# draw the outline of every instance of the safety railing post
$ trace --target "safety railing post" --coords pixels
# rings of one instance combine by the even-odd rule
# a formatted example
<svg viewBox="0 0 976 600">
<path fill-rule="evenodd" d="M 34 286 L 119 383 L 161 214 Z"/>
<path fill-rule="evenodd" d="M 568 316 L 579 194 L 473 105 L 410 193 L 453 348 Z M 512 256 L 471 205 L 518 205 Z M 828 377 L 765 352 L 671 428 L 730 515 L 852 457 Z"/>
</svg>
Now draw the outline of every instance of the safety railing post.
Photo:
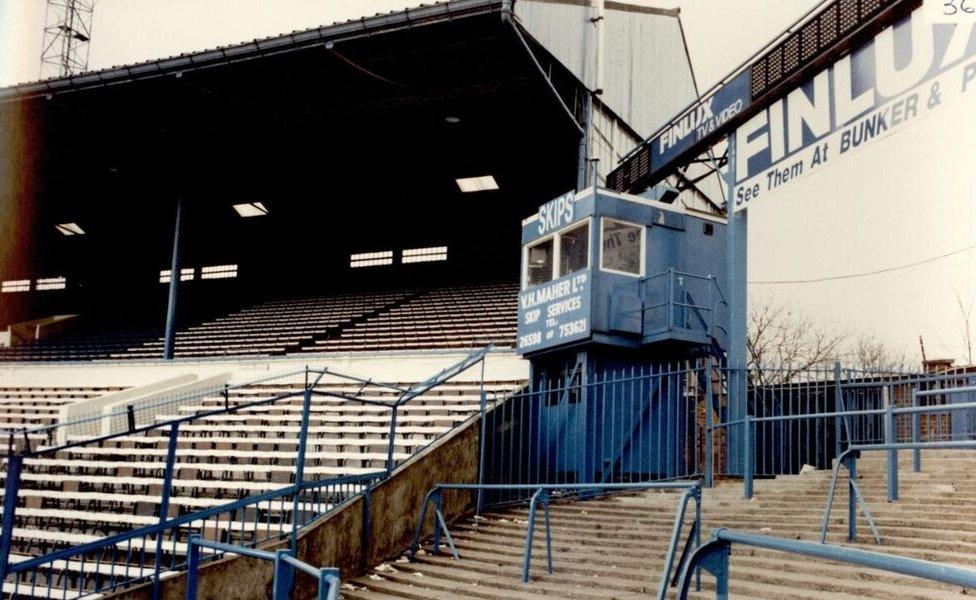
<svg viewBox="0 0 976 600">
<path fill-rule="evenodd" d="M 188 539 L 187 569 L 185 593 L 185 600 L 197 600 L 198 575 L 200 548 L 195 542 L 201 536 L 194 534 Z"/>
<path fill-rule="evenodd" d="M 743 497 L 750 500 L 753 496 L 753 484 L 755 457 L 754 444 L 753 424 L 751 415 L 746 414 L 743 419 L 743 436 L 742 443 L 743 453 L 742 457 L 743 463 Z"/>
<path fill-rule="evenodd" d="M 549 510 L 549 495 L 547 490 L 543 488 L 539 488 L 533 495 L 530 501 L 525 545 L 523 563 L 523 574 L 522 579 L 523 583 L 529 582 L 532 549 L 533 543 L 537 509 L 539 503 L 542 503 L 544 511 L 544 520 L 546 529 L 547 559 L 547 568 L 550 575 L 553 571 L 551 540 L 550 515 Z"/>
<path fill-rule="evenodd" d="M 371 516 L 372 502 L 371 495 L 372 483 L 369 483 L 362 492 L 362 516 L 360 546 L 360 567 L 364 570 L 369 566 L 369 555 L 371 543 Z"/>
<path fill-rule="evenodd" d="M 338 600 L 340 587 L 340 572 L 338 568 L 322 568 L 319 573 L 318 590 L 318 600 Z"/>
<path fill-rule="evenodd" d="M 304 471 L 306 455 L 312 393 L 312 386 L 307 385 L 304 391 L 301 421 L 295 467 L 294 489 L 291 524 L 290 545 L 292 552 L 297 552 L 298 530 L 301 524 L 299 520 L 300 497 L 304 480 Z"/>
<path fill-rule="evenodd" d="M 386 463 L 387 477 L 391 474 L 395 467 L 394 452 L 398 410 L 398 404 L 394 403 L 392 407 L 388 444 L 387 465 Z"/>
<path fill-rule="evenodd" d="M 912 442 L 916 444 L 920 442 L 920 414 L 917 412 L 911 414 L 912 422 Z M 913 470 L 918 474 L 921 470 L 921 450 L 916 447 L 913 451 Z M 919 407 L 919 399 L 917 393 L 918 389 L 912 389 L 912 408 Z"/>
<path fill-rule="evenodd" d="M 170 428 L 160 501 L 159 518 L 159 524 L 165 523 L 169 517 L 169 503 L 175 466 L 175 457 L 177 449 L 179 433 L 179 421 L 171 423 Z M 161 587 L 160 572 L 162 567 L 164 532 L 160 530 L 156 535 L 156 544 L 154 560 L 154 568 L 151 593 L 152 600 L 158 600 L 161 595 Z"/>
<path fill-rule="evenodd" d="M 834 364 L 834 411 L 839 412 L 844 411 L 844 404 L 842 396 L 841 375 L 841 366 L 838 360 Z M 835 458 L 839 457 L 842 452 L 842 421 L 847 417 L 834 416 L 834 431 L 835 443 L 834 454 Z M 847 443 L 852 443 L 850 439 Z"/>
<path fill-rule="evenodd" d="M 712 375 L 711 367 L 707 366 L 702 371 L 707 375 L 705 383 L 705 450 L 704 454 L 705 464 L 705 470 L 704 483 L 705 487 L 710 488 L 713 486 L 714 452 L 714 443 L 713 441 L 714 429 Z"/>
<path fill-rule="evenodd" d="M 440 520 L 438 517 L 442 509 L 442 491 L 438 488 L 433 494 L 431 499 L 434 505 L 435 513 L 433 543 L 433 554 L 439 554 L 440 550 L 441 530 Z"/>
<path fill-rule="evenodd" d="M 478 480 L 479 486 L 483 484 L 485 475 L 484 470 L 486 439 L 486 410 L 485 375 L 485 358 L 482 356 L 481 363 L 480 386 L 480 429 L 478 467 Z M 476 510 L 476 515 L 480 515 L 483 508 L 483 490 L 480 486 L 477 491 Z"/>
<path fill-rule="evenodd" d="M 857 477 L 856 457 L 856 453 L 850 455 L 844 459 L 848 471 L 849 479 L 848 491 L 849 495 L 848 502 L 848 541 L 852 542 L 856 540 L 857 532 L 857 517 L 858 513 L 856 481 Z"/>
<path fill-rule="evenodd" d="M 898 450 L 893 448 L 887 451 L 887 495 L 888 501 L 897 501 L 899 496 L 898 491 Z M 885 444 L 894 444 L 897 442 L 896 429 L 896 424 L 893 403 L 890 398 L 886 407 L 885 418 Z"/>
<path fill-rule="evenodd" d="M 697 582 L 699 571 L 703 569 L 715 577 L 715 600 L 727 600 L 729 591 L 729 569 L 730 543 L 717 538 L 721 530 L 716 530 L 711 541 L 701 547 L 692 555 L 678 581 L 676 597 L 680 600 L 685 600 L 690 590 L 690 576 L 695 573 Z"/>
<path fill-rule="evenodd" d="M 0 584 L 5 582 L 9 569 L 9 559 L 12 542 L 12 533 L 15 523 L 15 518 L 23 460 L 23 455 L 10 453 L 8 457 L 4 490 L 2 525 L 0 529 Z"/>
<path fill-rule="evenodd" d="M 272 600 L 289 600 L 292 588 L 294 576 L 294 567 L 289 563 L 283 559 L 283 555 L 291 555 L 290 550 L 284 549 L 280 549 L 275 552 L 274 563 L 274 575 Z"/>
</svg>

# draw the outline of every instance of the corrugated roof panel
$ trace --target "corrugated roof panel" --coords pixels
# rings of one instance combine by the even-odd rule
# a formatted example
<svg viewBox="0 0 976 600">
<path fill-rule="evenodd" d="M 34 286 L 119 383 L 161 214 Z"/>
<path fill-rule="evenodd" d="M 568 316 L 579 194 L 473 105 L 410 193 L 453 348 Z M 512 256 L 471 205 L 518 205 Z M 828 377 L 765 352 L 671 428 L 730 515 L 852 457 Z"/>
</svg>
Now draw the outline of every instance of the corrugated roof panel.
<svg viewBox="0 0 976 600">
<path fill-rule="evenodd" d="M 605 21 L 604 52 L 603 101 L 641 135 L 646 136 L 697 96 L 677 16 L 639 11 L 624 11 L 607 8 Z M 593 46 L 596 42 L 595 26 L 589 21 L 593 14 L 592 8 L 575 4 L 534 0 L 519 0 L 515 5 L 516 15 L 530 34 L 591 89 L 595 88 Z"/>
</svg>

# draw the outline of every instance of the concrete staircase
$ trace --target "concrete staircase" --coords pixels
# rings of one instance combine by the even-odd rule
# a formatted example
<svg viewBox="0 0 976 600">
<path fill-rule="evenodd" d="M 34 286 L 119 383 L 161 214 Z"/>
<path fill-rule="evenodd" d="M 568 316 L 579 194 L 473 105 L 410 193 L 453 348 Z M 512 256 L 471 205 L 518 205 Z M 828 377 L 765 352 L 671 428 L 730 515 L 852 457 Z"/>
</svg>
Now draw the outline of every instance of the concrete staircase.
<svg viewBox="0 0 976 600">
<path fill-rule="evenodd" d="M 484 600 L 554 598 L 588 600 L 655 598 L 679 496 L 675 493 L 645 492 L 584 501 L 565 501 L 552 505 L 554 574 L 546 574 L 544 537 L 540 521 L 534 546 L 531 583 L 521 584 L 521 565 L 527 515 L 525 506 L 494 511 L 451 526 L 462 560 L 424 552 L 411 564 L 404 556 L 376 568 L 369 574 L 344 584 L 343 597 L 358 600 L 478 598 Z M 890 505 L 885 499 L 884 454 L 867 453 L 859 463 L 859 485 L 879 526 L 884 545 L 874 545 L 865 520 L 860 518 L 857 547 L 976 568 L 976 452 L 925 451 L 922 474 L 912 473 L 910 452 L 900 454 L 901 500 Z M 797 556 L 733 546 L 731 596 L 782 600 L 856 598 L 898 599 L 969 598 L 976 593 L 951 586 Z M 704 493 L 703 505 L 704 540 L 718 526 L 762 534 L 808 540 L 817 540 L 830 473 L 823 470 L 800 475 L 757 481 L 755 499 L 743 501 L 741 482 L 727 481 Z M 829 543 L 846 543 L 846 485 L 839 487 L 831 519 Z M 702 575 L 703 590 L 695 598 L 714 598 L 711 576 Z"/>
</svg>

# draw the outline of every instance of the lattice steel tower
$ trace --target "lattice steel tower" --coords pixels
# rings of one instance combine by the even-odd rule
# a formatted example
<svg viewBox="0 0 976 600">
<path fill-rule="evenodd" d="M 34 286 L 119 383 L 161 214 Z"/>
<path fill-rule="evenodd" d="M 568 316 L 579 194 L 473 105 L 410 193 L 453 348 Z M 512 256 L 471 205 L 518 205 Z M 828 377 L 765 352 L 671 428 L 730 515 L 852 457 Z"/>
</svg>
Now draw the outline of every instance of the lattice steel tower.
<svg viewBox="0 0 976 600">
<path fill-rule="evenodd" d="M 47 0 L 43 46 L 41 58 L 41 78 L 62 77 L 81 72 L 87 68 L 94 5 L 97 0 Z"/>
</svg>

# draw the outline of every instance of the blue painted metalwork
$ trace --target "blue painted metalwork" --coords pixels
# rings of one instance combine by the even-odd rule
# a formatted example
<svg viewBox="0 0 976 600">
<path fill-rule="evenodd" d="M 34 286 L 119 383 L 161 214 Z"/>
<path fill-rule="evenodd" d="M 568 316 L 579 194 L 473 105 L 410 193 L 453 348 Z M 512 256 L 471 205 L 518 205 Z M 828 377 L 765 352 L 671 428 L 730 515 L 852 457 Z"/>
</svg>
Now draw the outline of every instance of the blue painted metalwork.
<svg viewBox="0 0 976 600">
<path fill-rule="evenodd" d="M 729 591 L 729 560 L 732 545 L 736 544 L 812 557 L 825 560 L 850 564 L 931 580 L 976 590 L 976 570 L 969 569 L 928 561 L 850 548 L 803 541 L 744 533 L 720 528 L 714 531 L 710 542 L 704 545 L 693 554 L 679 581 L 677 599 L 685 600 L 690 590 L 692 571 L 700 567 L 716 576 L 716 599 L 727 600 Z"/>
<path fill-rule="evenodd" d="M 552 545 L 551 540 L 551 527 L 549 507 L 549 490 L 540 487 L 532 496 L 530 501 L 524 553 L 522 582 L 526 584 L 529 580 L 530 568 L 536 517 L 538 506 L 541 502 L 544 511 L 546 542 L 547 569 L 549 574 L 553 573 Z"/>
<path fill-rule="evenodd" d="M 752 417 L 747 414 L 744 418 L 741 425 L 743 454 L 742 458 L 743 478 L 743 497 L 750 500 L 753 496 L 753 483 L 755 463 L 755 452 L 753 424 Z"/>
<path fill-rule="evenodd" d="M 898 500 L 898 454 L 897 449 L 890 447 L 897 442 L 896 424 L 895 420 L 894 407 L 890 402 L 886 408 L 885 417 L 885 444 L 889 446 L 887 453 L 886 461 L 887 467 L 887 498 L 890 503 Z"/>
<path fill-rule="evenodd" d="M 911 425 L 912 431 L 912 443 L 919 443 L 921 439 L 921 426 L 919 413 L 914 413 L 911 415 L 912 421 Z M 917 448 L 913 450 L 913 471 L 917 473 L 921 472 L 921 450 Z M 912 390 L 912 407 L 919 407 L 919 401 L 918 390 Z"/>
<path fill-rule="evenodd" d="M 526 279 L 519 297 L 518 351 L 528 356 L 554 351 L 576 352 L 571 346 L 589 342 L 629 349 L 644 349 L 659 342 L 675 342 L 685 347 L 681 352 L 670 351 L 671 360 L 689 357 L 693 351 L 710 351 L 725 344 L 725 264 L 724 260 L 725 224 L 721 218 L 687 211 L 681 207 L 638 196 L 625 196 L 594 187 L 555 199 L 541 206 L 537 215 L 523 222 L 522 239 Z M 529 284 L 529 256 L 540 243 L 551 243 L 552 271 Z M 561 258 L 564 235 L 587 226 L 587 234 L 574 243 L 587 245 L 579 251 L 586 259 L 575 265 Z M 606 262 L 606 256 L 616 248 L 628 248 L 626 266 Z"/>
<path fill-rule="evenodd" d="M 848 473 L 849 500 L 848 505 L 848 541 L 855 541 L 857 529 L 856 519 L 858 506 L 863 511 L 867 519 L 876 543 L 881 544 L 881 537 L 874 520 L 864 499 L 856 483 L 857 478 L 856 459 L 859 455 L 858 450 L 849 450 L 840 456 L 835 463 L 831 480 L 828 488 L 827 505 L 821 529 L 820 543 L 825 543 L 827 529 L 829 525 L 829 516 L 836 488 L 837 475 L 842 467 L 847 469 Z"/>
<path fill-rule="evenodd" d="M 836 361 L 834 365 L 834 406 L 836 411 L 846 411 L 844 404 L 842 385 L 842 371 L 840 362 Z M 839 456 L 842 451 L 842 425 L 848 440 L 852 439 L 849 425 L 846 418 L 834 418 L 834 435 L 835 439 L 834 443 L 835 447 L 834 452 L 835 456 Z"/>
<path fill-rule="evenodd" d="M 182 224 L 182 198 L 177 200 L 170 274 L 171 274 L 168 297 L 164 343 L 164 360 L 172 360 L 174 353 L 177 302 L 178 296 L 178 288 L 181 278 L 180 243 Z"/>
<path fill-rule="evenodd" d="M 334 478 L 327 480 L 305 482 L 300 489 L 293 485 L 222 505 L 172 518 L 158 524 L 139 528 L 91 542 L 80 544 L 19 562 L 10 566 L 8 573 L 17 577 L 12 597 L 17 597 L 21 577 L 42 570 L 57 572 L 54 565 L 62 561 L 80 560 L 84 569 L 86 555 L 125 550 L 133 562 L 144 564 L 146 550 L 156 538 L 171 535 L 175 546 L 178 533 L 192 527 L 207 529 L 208 522 L 216 536 L 220 524 L 225 522 L 229 529 L 242 532 L 249 530 L 254 536 L 250 543 L 254 546 L 268 541 L 286 539 L 289 533 L 283 520 L 272 527 L 270 521 L 266 524 L 251 521 L 245 516 L 249 509 L 259 509 L 264 503 L 279 500 L 283 506 L 285 498 L 295 494 L 310 492 L 327 493 L 336 505 L 358 494 L 358 487 L 375 483 L 385 476 L 383 472 Z M 113 576 L 107 581 L 92 575 L 92 586 L 87 591 L 91 593 L 111 591 L 146 580 L 151 580 L 156 572 L 145 575 L 131 575 L 128 567 L 123 572 Z M 332 510 L 328 503 L 320 502 L 325 509 L 303 522 L 292 523 L 291 527 L 301 527 Z M 182 568 L 186 563 L 177 561 L 174 556 L 166 567 L 173 570 Z M 50 591 L 50 581 L 44 587 Z M 136 561 L 133 552 L 141 559 Z"/>
<path fill-rule="evenodd" d="M 713 392 L 712 374 L 708 372 L 704 387 L 705 389 L 705 405 L 704 409 L 705 417 L 705 462 L 704 485 L 707 489 L 713 487 L 714 479 L 714 445 L 712 432 L 714 427 Z"/>
<path fill-rule="evenodd" d="M 479 388 L 479 415 L 480 420 L 479 427 L 479 448 L 478 483 L 483 485 L 485 476 L 485 468 L 484 464 L 485 454 L 487 411 L 487 396 L 484 385 L 485 365 L 484 360 L 481 363 L 481 374 L 480 378 L 481 384 Z M 484 504 L 483 491 L 479 489 L 476 504 L 476 514 L 480 514 Z"/>
<path fill-rule="evenodd" d="M 820 543 L 825 543 L 836 482 L 841 464 L 850 463 L 849 472 L 849 484 L 857 496 L 872 528 L 876 542 L 880 544 L 882 540 L 877 530 L 860 493 L 856 488 L 856 469 L 855 462 L 861 452 L 872 451 L 883 451 L 890 454 L 899 450 L 946 449 L 976 449 L 976 440 L 957 440 L 942 442 L 896 443 L 854 445 L 847 449 L 839 459 L 833 471 L 829 487 L 820 534 Z M 893 478 L 889 471 L 888 476 L 889 487 L 888 492 L 889 497 L 894 493 L 896 500 L 898 495 L 897 484 L 897 476 Z M 849 536 L 856 531 L 856 511 L 849 511 L 849 517 L 851 521 L 849 528 Z M 890 488 L 892 480 L 895 487 Z M 887 468 L 891 468 L 890 461 Z"/>
<path fill-rule="evenodd" d="M 19 447 L 11 440 L 5 485 L 3 537 L 0 541 L 0 574 L 12 576 L 14 587 L 11 597 L 17 597 L 21 585 L 63 595 L 68 589 L 51 591 L 56 578 L 67 587 L 69 578 L 81 592 L 102 593 L 147 580 L 151 582 L 153 598 L 160 597 L 160 572 L 181 568 L 189 557 L 180 558 L 181 535 L 197 529 L 215 537 L 214 542 L 240 540 L 242 544 L 252 546 L 274 540 L 289 539 L 291 549 L 296 547 L 298 530 L 389 475 L 389 471 L 318 481 L 305 481 L 304 460 L 308 439 L 311 399 L 313 395 L 335 397 L 348 401 L 391 408 L 404 404 L 483 361 L 490 347 L 473 353 L 419 385 L 408 388 L 347 375 L 326 369 L 310 369 L 288 373 L 287 377 L 303 373 L 316 375 L 301 391 L 231 406 L 226 399 L 220 408 L 145 426 L 121 433 L 45 448 Z M 44 457 L 65 449 L 91 444 L 99 444 L 117 437 L 166 429 L 169 435 L 165 462 L 162 466 L 159 519 L 157 524 L 107 536 L 103 539 L 56 550 L 10 565 L 9 561 L 18 495 L 20 467 L 26 458 Z M 301 426 L 298 434 L 294 481 L 292 485 L 205 510 L 169 519 L 169 498 L 172 488 L 181 425 L 206 417 L 234 413 L 252 407 L 269 405 L 303 395 Z M 400 395 L 395 403 L 383 403 L 338 393 L 320 391 L 315 389 L 325 375 L 397 391 Z M 196 396 L 166 401 L 178 404 L 193 400 Z M 276 376 L 259 380 L 263 383 L 283 376 Z M 391 426 L 390 439 L 394 439 L 395 431 Z M 225 386 L 227 390 L 241 386 Z"/>
<path fill-rule="evenodd" d="M 188 540 L 189 558 L 187 566 L 186 600 L 197 600 L 200 553 L 200 548 L 206 548 L 222 554 L 230 554 L 268 561 L 274 563 L 273 600 L 287 600 L 291 595 L 294 569 L 301 571 L 316 579 L 318 586 L 317 599 L 322 600 L 338 600 L 340 587 L 339 570 L 335 568 L 317 568 L 295 558 L 290 550 L 280 550 L 270 552 L 242 546 L 205 540 L 198 535 L 193 535 Z"/>
<path fill-rule="evenodd" d="M 9 555 L 11 550 L 13 529 L 15 524 L 15 514 L 17 506 L 19 485 L 23 463 L 23 457 L 19 455 L 9 455 L 7 461 L 5 478 L 3 512 L 2 523 L 0 527 L 0 583 L 6 580 L 6 576 L 10 571 Z"/>
<path fill-rule="evenodd" d="M 159 519 L 159 523 L 165 523 L 169 516 L 169 503 L 172 485 L 179 430 L 179 423 L 173 423 L 170 427 L 167 449 L 166 461 L 161 492 Z M 156 549 L 154 558 L 155 564 L 152 582 L 151 596 L 153 600 L 159 600 L 161 591 L 160 581 L 163 553 L 163 535 L 156 535 Z"/>
<path fill-rule="evenodd" d="M 727 156 L 726 187 L 728 194 L 726 202 L 727 233 L 725 250 L 728 311 L 728 341 L 727 350 L 728 378 L 728 421 L 742 419 L 748 412 L 748 351 L 747 346 L 748 308 L 747 291 L 748 211 L 732 211 L 735 201 L 733 193 L 737 152 L 735 136 L 730 134 L 727 140 Z M 729 454 L 728 474 L 733 475 L 744 473 L 740 462 L 743 450 L 739 431 L 727 430 Z"/>
<path fill-rule="evenodd" d="M 308 432 L 311 407 L 312 391 L 325 374 L 320 372 L 311 384 L 306 389 L 303 396 L 300 430 L 295 464 L 294 487 L 300 490 L 304 482 L 304 469 L 306 457 Z M 290 547 L 293 552 L 297 552 L 298 534 L 298 528 L 293 526 L 290 539 Z M 299 494 L 293 495 L 293 518 L 297 520 L 299 513 Z"/>
<path fill-rule="evenodd" d="M 451 490 L 476 492 L 487 490 L 518 490 L 532 492 L 529 503 L 528 520 L 524 548 L 522 582 L 529 582 L 532 550 L 537 512 L 539 505 L 543 507 L 547 549 L 547 568 L 549 573 L 553 573 L 553 564 L 549 507 L 554 492 L 572 493 L 574 498 L 584 492 L 594 492 L 601 494 L 617 491 L 635 491 L 652 489 L 665 490 L 683 490 L 674 524 L 662 574 L 662 581 L 658 597 L 662 600 L 666 597 L 667 585 L 675 568 L 675 561 L 689 501 L 695 500 L 695 520 L 686 545 L 693 544 L 696 548 L 700 543 L 701 487 L 699 482 L 668 482 L 617 483 L 595 484 L 491 484 L 439 483 L 428 491 L 421 505 L 413 539 L 408 552 L 409 557 L 412 561 L 418 552 L 429 505 L 434 505 L 433 550 L 435 554 L 440 552 L 440 535 L 445 535 L 454 560 L 460 560 L 442 510 L 442 492 Z"/>
</svg>

